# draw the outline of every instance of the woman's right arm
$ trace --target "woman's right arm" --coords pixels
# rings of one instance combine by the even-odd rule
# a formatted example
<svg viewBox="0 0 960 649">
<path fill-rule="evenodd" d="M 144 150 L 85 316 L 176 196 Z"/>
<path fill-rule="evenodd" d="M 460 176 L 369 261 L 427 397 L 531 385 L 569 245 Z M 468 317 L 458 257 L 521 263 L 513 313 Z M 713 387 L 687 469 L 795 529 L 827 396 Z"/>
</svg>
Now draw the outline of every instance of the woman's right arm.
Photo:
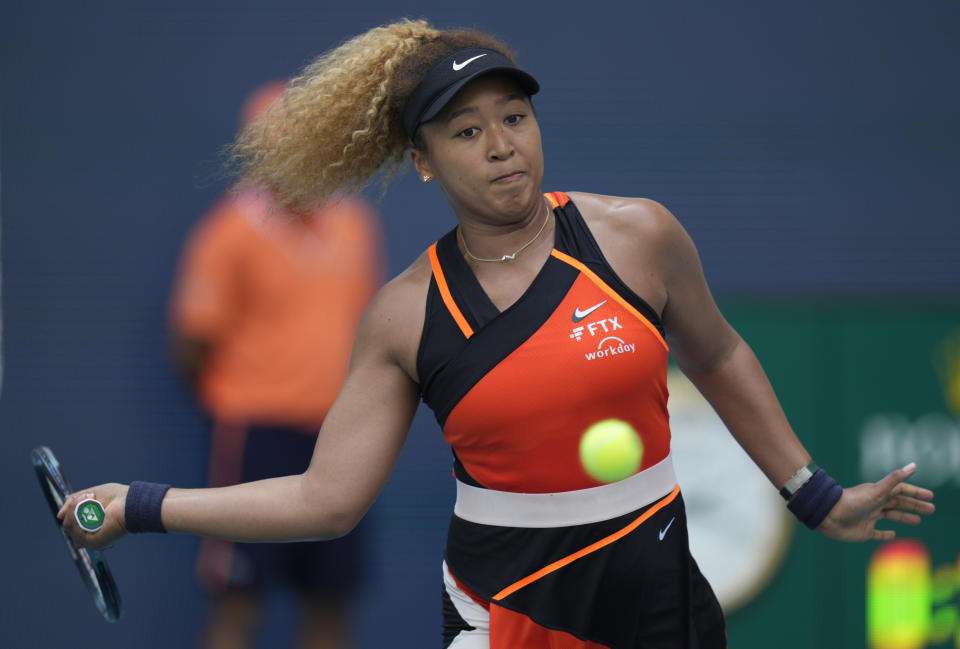
<svg viewBox="0 0 960 649">
<path fill-rule="evenodd" d="M 348 533 L 372 504 L 388 478 L 397 459 L 418 404 L 419 391 L 410 369 L 422 323 L 426 289 L 406 275 L 386 285 L 370 304 L 359 325 L 347 379 L 323 423 L 309 468 L 301 474 L 213 489 L 170 489 L 162 503 L 162 524 L 169 531 L 241 541 L 291 541 L 332 538 Z M 124 511 L 128 486 L 109 483 L 71 495 L 60 512 L 66 530 L 82 544 L 97 548 L 112 544 L 127 532 Z M 77 500 L 92 493 L 106 507 L 107 519 L 101 530 L 91 535 L 79 529 L 71 513 Z"/>
</svg>

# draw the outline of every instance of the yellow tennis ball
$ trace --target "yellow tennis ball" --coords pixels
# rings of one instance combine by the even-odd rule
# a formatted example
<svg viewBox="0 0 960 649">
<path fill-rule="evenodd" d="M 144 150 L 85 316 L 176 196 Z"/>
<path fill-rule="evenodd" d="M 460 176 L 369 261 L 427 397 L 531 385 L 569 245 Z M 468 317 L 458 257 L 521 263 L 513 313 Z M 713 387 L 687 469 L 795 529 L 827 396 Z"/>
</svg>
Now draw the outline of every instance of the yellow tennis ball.
<svg viewBox="0 0 960 649">
<path fill-rule="evenodd" d="M 641 464 L 644 450 L 642 441 L 639 435 L 629 423 L 616 419 L 606 419 L 593 424 L 586 430 L 581 439 L 579 449 L 581 462 L 588 474 L 598 481 L 607 483 L 621 480 L 635 473 Z"/>
</svg>

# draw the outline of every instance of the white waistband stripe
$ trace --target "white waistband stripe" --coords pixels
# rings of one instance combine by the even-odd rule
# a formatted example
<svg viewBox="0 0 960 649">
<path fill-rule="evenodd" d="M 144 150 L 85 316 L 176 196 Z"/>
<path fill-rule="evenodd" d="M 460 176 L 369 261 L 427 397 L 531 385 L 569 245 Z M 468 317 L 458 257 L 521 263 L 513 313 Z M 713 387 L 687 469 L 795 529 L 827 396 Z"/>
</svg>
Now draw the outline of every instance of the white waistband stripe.
<svg viewBox="0 0 960 649">
<path fill-rule="evenodd" d="M 677 484 L 672 461 L 672 455 L 668 454 L 661 462 L 631 477 L 614 483 L 586 489 L 553 493 L 518 493 L 497 491 L 476 487 L 457 481 L 457 498 L 453 514 L 467 521 L 489 525 L 536 528 L 560 527 L 598 522 L 619 516 L 646 506 L 671 492 Z"/>
</svg>

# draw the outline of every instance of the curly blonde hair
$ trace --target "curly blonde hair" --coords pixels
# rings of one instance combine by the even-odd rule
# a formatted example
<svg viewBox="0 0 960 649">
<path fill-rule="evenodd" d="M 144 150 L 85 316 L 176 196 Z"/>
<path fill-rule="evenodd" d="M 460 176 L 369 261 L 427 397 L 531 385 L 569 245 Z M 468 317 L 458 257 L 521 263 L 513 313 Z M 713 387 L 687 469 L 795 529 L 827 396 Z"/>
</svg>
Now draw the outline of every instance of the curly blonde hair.
<svg viewBox="0 0 960 649">
<path fill-rule="evenodd" d="M 280 202 L 290 207 L 306 209 L 324 201 L 337 191 L 358 191 L 382 172 L 385 184 L 403 165 L 408 147 L 417 146 L 406 136 L 401 118 L 406 101 L 437 61 L 459 49 L 476 46 L 493 49 L 514 60 L 508 47 L 491 35 L 468 29 L 443 31 L 432 28 L 425 20 L 403 20 L 364 32 L 317 58 L 302 71 L 261 117 L 243 128 L 228 151 L 228 163 L 240 177 L 240 186 L 252 184 L 269 187 Z"/>
</svg>

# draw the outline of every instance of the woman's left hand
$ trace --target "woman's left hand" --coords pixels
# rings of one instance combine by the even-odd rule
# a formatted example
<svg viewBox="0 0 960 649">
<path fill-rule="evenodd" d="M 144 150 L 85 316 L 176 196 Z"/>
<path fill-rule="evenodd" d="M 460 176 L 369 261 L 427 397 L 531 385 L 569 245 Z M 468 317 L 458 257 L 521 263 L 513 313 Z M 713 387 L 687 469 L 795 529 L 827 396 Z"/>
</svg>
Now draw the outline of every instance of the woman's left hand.
<svg viewBox="0 0 960 649">
<path fill-rule="evenodd" d="M 912 463 L 903 468 L 892 472 L 876 483 L 866 483 L 843 490 L 842 496 L 824 520 L 816 529 L 828 537 L 841 541 L 856 542 L 871 540 L 887 541 L 896 537 L 894 530 L 880 530 L 875 528 L 876 523 L 883 518 L 914 526 L 919 525 L 922 519 L 920 515 L 930 515 L 936 510 L 932 502 L 934 495 L 932 491 L 904 482 L 916 472 L 916 465 Z"/>
</svg>

